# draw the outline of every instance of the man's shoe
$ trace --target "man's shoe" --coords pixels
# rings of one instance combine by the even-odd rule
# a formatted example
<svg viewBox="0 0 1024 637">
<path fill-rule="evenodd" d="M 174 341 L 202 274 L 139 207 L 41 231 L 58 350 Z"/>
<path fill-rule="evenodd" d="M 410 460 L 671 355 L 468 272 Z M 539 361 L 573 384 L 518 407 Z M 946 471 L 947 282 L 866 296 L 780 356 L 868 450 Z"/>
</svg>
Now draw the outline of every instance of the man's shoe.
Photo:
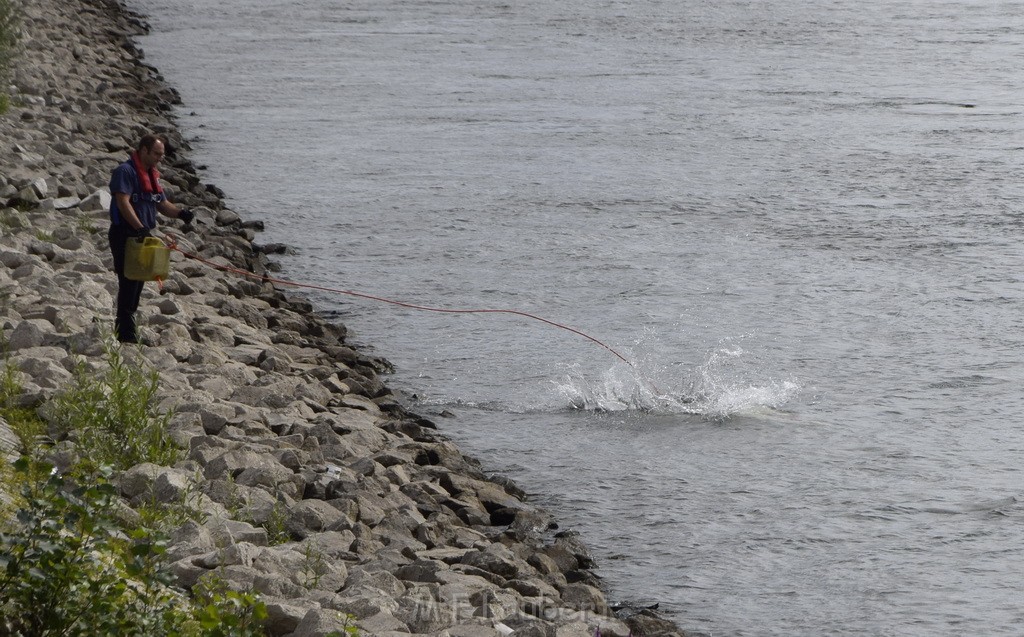
<svg viewBox="0 0 1024 637">
<path fill-rule="evenodd" d="M 149 346 L 154 346 L 155 344 L 154 340 L 146 336 L 137 335 L 132 338 L 126 338 L 118 337 L 119 342 L 126 344 Z"/>
</svg>

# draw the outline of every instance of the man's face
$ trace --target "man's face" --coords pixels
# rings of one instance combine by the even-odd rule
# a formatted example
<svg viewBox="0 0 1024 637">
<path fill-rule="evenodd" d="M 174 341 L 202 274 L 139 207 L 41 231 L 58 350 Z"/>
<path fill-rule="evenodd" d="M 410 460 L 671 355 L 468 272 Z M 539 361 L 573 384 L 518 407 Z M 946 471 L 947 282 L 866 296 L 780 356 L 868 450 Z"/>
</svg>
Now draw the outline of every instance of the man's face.
<svg viewBox="0 0 1024 637">
<path fill-rule="evenodd" d="M 147 168 L 155 167 L 162 159 L 165 152 L 163 142 L 156 141 L 151 148 L 143 148 L 140 154 L 140 159 Z"/>
</svg>

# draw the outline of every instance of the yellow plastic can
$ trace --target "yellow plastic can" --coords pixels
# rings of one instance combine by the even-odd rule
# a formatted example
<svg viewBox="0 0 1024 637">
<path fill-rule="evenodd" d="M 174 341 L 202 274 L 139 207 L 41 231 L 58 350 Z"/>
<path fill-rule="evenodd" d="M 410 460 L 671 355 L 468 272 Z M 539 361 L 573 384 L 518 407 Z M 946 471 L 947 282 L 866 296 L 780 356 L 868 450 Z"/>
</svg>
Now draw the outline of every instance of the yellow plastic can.
<svg viewBox="0 0 1024 637">
<path fill-rule="evenodd" d="M 135 238 L 129 238 L 126 243 L 125 268 L 125 276 L 130 279 L 138 281 L 164 280 L 168 277 L 170 257 L 170 250 L 159 238 L 147 237 L 142 240 Z"/>
</svg>

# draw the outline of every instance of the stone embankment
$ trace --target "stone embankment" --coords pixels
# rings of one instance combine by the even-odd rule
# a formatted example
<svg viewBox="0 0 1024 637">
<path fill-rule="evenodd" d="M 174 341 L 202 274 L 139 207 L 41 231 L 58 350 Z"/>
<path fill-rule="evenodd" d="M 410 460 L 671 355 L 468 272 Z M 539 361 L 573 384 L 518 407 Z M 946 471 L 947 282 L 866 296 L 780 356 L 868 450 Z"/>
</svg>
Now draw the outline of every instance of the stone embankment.
<svg viewBox="0 0 1024 637">
<path fill-rule="evenodd" d="M 559 533 L 549 515 L 528 503 L 514 483 L 489 476 L 423 418 L 408 412 L 377 375 L 383 364 L 346 345 L 344 328 L 319 318 L 307 302 L 260 280 L 223 272 L 175 253 L 163 295 L 149 283 L 139 315 L 146 346 L 123 346 L 124 354 L 160 373 L 159 409 L 174 412 L 169 431 L 188 456 L 173 468 L 145 464 L 128 470 L 117 481 L 126 504 L 186 502 L 203 513 L 174 531 L 168 557 L 183 589 L 212 571 L 238 589 L 258 591 L 269 608 L 268 635 L 310 637 L 342 629 L 345 615 L 354 616 L 362 635 L 430 634 L 464 637 L 518 635 L 572 637 L 680 634 L 676 628 L 647 610 L 619 620 L 609 610 L 586 549 L 572 533 Z M 164 132 L 174 148 L 163 166 L 164 180 L 175 200 L 197 211 L 197 223 L 183 240 L 203 258 L 263 275 L 272 266 L 254 240 L 259 228 L 225 207 L 215 188 L 201 184 L 170 114 L 179 97 L 142 58 L 132 39 L 146 28 L 142 20 L 112 0 L 33 0 L 25 5 L 23 51 L 13 75 L 13 106 L 0 120 L 0 320 L 10 360 L 22 374 L 24 405 L 43 405 L 73 378 L 76 361 L 102 366 L 116 289 L 106 237 L 109 174 L 145 131 Z M 179 231 L 178 222 L 167 220 L 164 230 Z"/>
</svg>

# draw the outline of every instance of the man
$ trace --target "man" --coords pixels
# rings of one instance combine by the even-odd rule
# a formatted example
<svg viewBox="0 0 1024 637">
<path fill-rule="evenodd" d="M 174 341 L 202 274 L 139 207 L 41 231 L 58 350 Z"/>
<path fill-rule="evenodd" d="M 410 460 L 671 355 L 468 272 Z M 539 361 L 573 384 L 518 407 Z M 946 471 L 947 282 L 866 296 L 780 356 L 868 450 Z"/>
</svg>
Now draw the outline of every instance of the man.
<svg viewBox="0 0 1024 637">
<path fill-rule="evenodd" d="M 135 316 L 145 282 L 127 279 L 124 275 L 126 245 L 127 241 L 147 237 L 157 224 L 157 212 L 190 224 L 195 215 L 189 210 L 170 203 L 159 182 L 159 173 L 156 168 L 164 156 L 166 143 L 158 135 L 145 135 L 140 141 L 136 150 L 127 161 L 119 165 L 113 172 L 110 183 L 111 200 L 110 211 L 111 223 L 108 236 L 119 285 L 118 290 L 115 323 L 115 331 L 119 342 L 139 343 L 135 320 Z"/>
</svg>

